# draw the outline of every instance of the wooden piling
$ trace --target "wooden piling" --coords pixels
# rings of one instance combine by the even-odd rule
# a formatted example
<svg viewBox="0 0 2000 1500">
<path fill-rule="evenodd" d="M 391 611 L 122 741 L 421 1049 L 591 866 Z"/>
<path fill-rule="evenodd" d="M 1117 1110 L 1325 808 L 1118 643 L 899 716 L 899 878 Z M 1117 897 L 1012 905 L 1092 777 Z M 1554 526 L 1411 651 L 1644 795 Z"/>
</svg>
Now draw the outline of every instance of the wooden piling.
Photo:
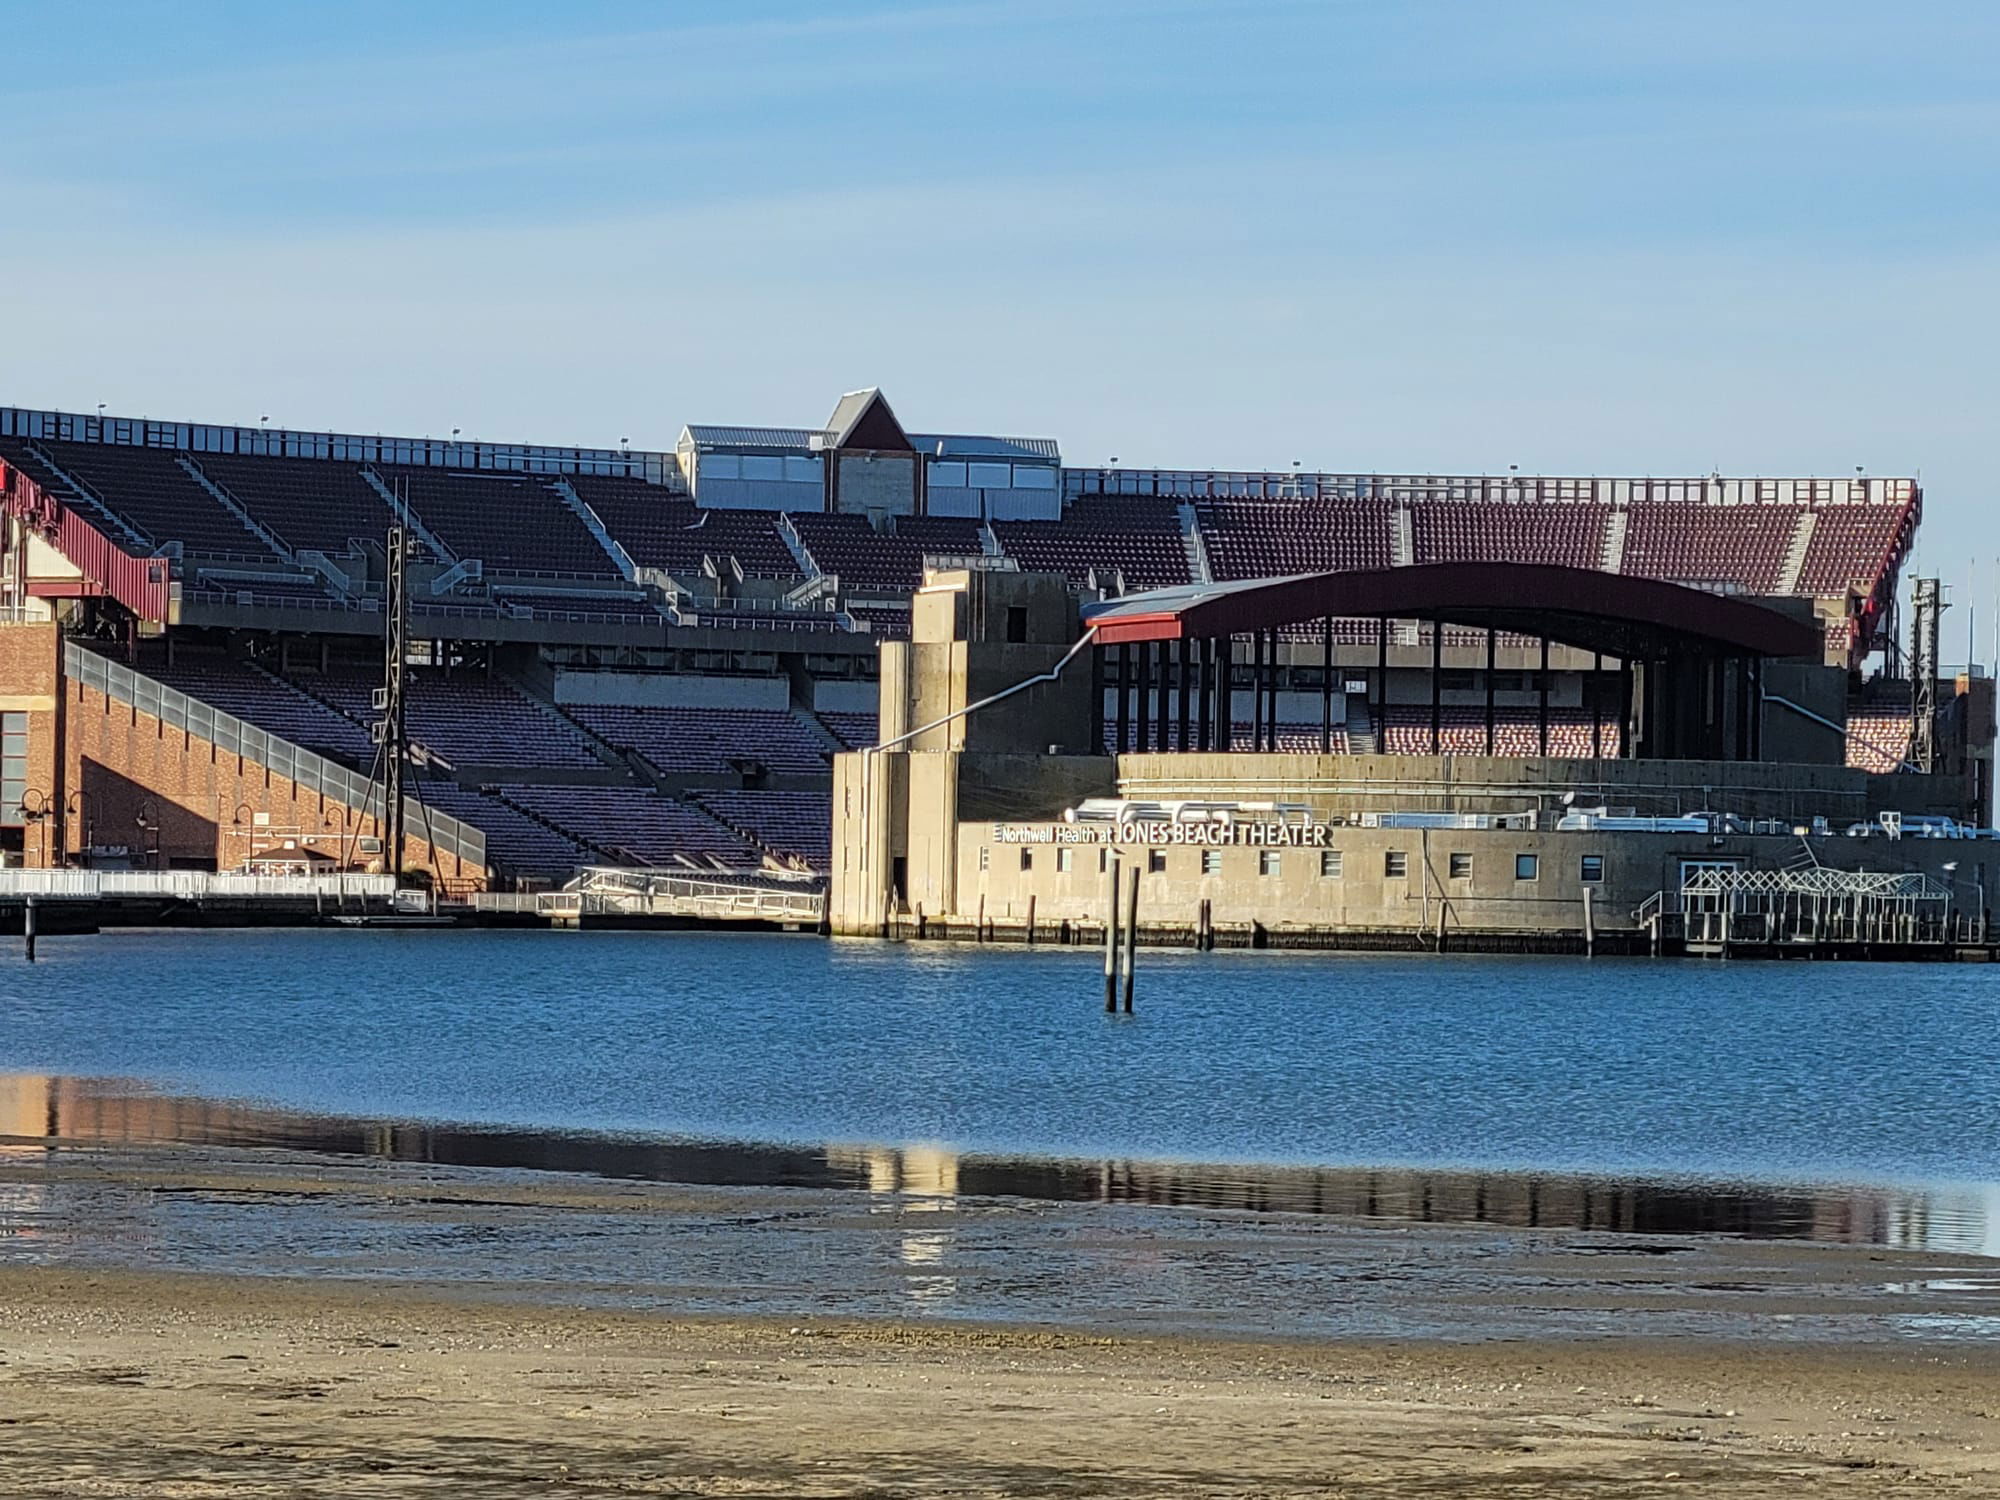
<svg viewBox="0 0 2000 1500">
<path fill-rule="evenodd" d="M 1032 893 L 1028 896 L 1025 932 L 1025 940 L 1028 945 L 1034 945 L 1036 941 L 1036 921 L 1037 899 L 1036 895 Z"/>
<path fill-rule="evenodd" d="M 1114 857 L 1107 861 L 1105 890 L 1104 955 L 1104 1002 L 1106 1012 L 1116 1012 L 1117 963 L 1119 932 L 1119 882 L 1120 862 Z"/>
<path fill-rule="evenodd" d="M 24 915 L 24 950 L 26 962 L 36 962 L 37 926 L 37 905 L 35 896 L 31 894 L 26 897 Z"/>
<path fill-rule="evenodd" d="M 1122 991 L 1122 1007 L 1125 1014 L 1132 1014 L 1135 977 L 1140 877 L 1140 869 L 1135 865 L 1129 873 L 1125 913 L 1124 948 L 1124 969 Z"/>
</svg>

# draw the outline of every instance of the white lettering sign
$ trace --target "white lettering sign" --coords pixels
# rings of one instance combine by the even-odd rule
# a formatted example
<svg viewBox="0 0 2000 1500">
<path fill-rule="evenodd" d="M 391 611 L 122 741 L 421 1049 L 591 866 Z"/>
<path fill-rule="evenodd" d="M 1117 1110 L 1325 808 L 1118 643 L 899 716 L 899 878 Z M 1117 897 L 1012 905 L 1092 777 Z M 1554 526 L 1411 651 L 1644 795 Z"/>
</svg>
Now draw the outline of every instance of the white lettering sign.
<svg viewBox="0 0 2000 1500">
<path fill-rule="evenodd" d="M 1326 826 L 1276 822 L 1178 822 L 1140 819 L 1115 823 L 993 824 L 992 842 L 1005 845 L 1054 844 L 1058 845 L 1183 846 L 1229 846 L 1322 848 L 1330 846 L 1330 831 Z"/>
</svg>

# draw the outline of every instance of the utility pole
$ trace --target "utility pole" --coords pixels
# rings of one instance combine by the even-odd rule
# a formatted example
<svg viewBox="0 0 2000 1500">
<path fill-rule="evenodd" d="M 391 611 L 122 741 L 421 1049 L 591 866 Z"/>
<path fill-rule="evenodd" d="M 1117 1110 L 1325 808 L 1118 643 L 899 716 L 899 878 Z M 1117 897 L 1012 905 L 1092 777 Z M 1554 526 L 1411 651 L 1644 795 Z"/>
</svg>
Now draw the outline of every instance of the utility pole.
<svg viewBox="0 0 2000 1500">
<path fill-rule="evenodd" d="M 1911 691 L 1911 760 L 1922 773 L 1930 774 L 1936 769 L 1938 754 L 1937 737 L 1940 624 L 1944 605 L 1940 580 L 1935 577 L 1913 579 L 1913 611 L 1910 659 Z"/>
<path fill-rule="evenodd" d="M 404 788 L 407 753 L 405 701 L 409 620 L 406 570 L 410 547 L 407 529 L 397 523 L 387 533 L 384 686 L 375 692 L 374 708 L 380 716 L 372 730 L 382 754 L 384 802 L 382 828 L 385 869 L 400 882 L 404 871 Z"/>
</svg>

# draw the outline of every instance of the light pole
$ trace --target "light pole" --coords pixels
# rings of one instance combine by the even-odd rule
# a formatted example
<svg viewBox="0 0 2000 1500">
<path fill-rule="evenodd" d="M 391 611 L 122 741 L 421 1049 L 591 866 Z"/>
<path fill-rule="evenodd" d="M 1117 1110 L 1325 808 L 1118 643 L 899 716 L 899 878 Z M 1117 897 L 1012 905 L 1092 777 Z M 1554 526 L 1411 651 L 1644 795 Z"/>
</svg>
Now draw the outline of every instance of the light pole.
<svg viewBox="0 0 2000 1500">
<path fill-rule="evenodd" d="M 48 794 L 38 790 L 24 790 L 18 810 L 26 826 L 34 826 L 38 831 L 37 842 L 39 846 L 40 868 L 49 866 L 47 843 L 47 822 L 53 811 Z M 23 864 L 27 863 L 24 836 Z"/>
</svg>

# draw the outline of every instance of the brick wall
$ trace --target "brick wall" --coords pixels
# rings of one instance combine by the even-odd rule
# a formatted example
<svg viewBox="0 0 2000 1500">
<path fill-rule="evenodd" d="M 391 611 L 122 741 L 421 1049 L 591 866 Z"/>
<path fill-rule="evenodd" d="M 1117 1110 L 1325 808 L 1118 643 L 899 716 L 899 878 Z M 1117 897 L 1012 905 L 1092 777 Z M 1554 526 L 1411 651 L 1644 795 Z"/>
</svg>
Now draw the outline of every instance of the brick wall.
<svg viewBox="0 0 2000 1500">
<path fill-rule="evenodd" d="M 25 816 L 16 808 L 0 809 L 0 823 L 23 826 L 22 842 L 24 863 L 38 867 L 62 863 L 57 854 L 63 842 L 63 812 L 74 791 L 74 783 L 66 781 L 58 748 L 61 742 L 60 635 L 54 622 L 0 625 L 0 711 L 26 713 L 28 728 L 27 798 L 32 814 Z M 46 815 L 33 815 L 46 808 Z"/>
<path fill-rule="evenodd" d="M 252 853 L 282 847 L 286 840 L 362 869 L 380 860 L 357 852 L 355 839 L 380 836 L 379 821 L 271 772 L 268 768 L 99 693 L 70 682 L 64 695 L 68 784 L 81 794 L 64 834 L 73 856 L 87 846 L 129 846 L 145 868 L 234 868 Z M 434 871 L 444 888 L 455 892 L 485 887 L 486 871 L 441 851 L 435 855 L 426 840 L 405 834 L 405 868 Z"/>
</svg>

